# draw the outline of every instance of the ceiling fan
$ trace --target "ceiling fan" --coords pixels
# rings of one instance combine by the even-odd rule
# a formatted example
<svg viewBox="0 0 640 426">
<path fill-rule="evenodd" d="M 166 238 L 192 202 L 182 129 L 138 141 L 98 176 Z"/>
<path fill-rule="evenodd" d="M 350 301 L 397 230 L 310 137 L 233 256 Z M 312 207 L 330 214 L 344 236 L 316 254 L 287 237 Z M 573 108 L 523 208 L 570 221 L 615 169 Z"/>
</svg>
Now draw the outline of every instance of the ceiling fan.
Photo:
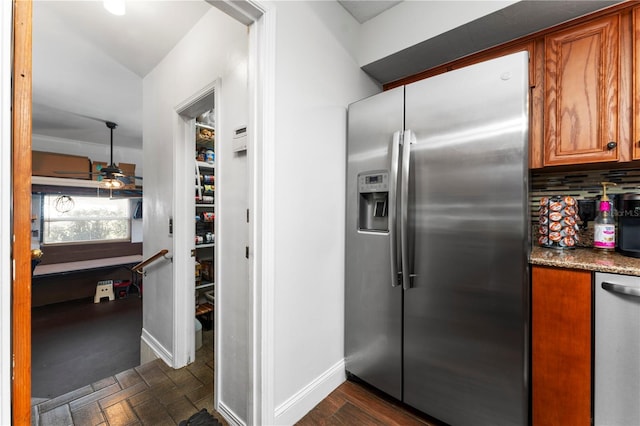
<svg viewBox="0 0 640 426">
<path fill-rule="evenodd" d="M 133 176 L 126 176 L 119 167 L 116 166 L 113 161 L 113 130 L 117 127 L 116 123 L 109 121 L 105 121 L 106 126 L 110 129 L 110 163 L 105 167 L 98 166 L 98 170 L 99 174 L 97 180 L 101 182 L 106 187 L 115 189 L 123 187 L 128 183 L 130 183 L 129 178 L 142 179 L 141 177 Z"/>
<path fill-rule="evenodd" d="M 103 121 L 110 130 L 110 161 L 107 166 L 103 167 L 99 165 L 97 167 L 97 172 L 90 172 L 91 175 L 97 175 L 97 179 L 105 188 L 112 189 L 119 189 L 132 182 L 132 180 L 143 178 L 139 176 L 128 176 L 118 167 L 113 163 L 113 130 L 117 127 L 117 123 L 109 121 Z M 59 171 L 55 173 L 66 174 L 85 174 L 85 172 L 71 171 Z"/>
</svg>

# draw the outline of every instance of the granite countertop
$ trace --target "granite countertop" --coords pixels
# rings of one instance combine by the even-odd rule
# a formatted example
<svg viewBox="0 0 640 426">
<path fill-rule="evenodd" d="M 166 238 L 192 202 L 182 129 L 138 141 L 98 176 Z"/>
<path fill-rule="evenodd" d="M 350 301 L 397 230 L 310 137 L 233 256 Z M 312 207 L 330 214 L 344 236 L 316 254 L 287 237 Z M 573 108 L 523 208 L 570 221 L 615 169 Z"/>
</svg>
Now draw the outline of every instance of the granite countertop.
<svg viewBox="0 0 640 426">
<path fill-rule="evenodd" d="M 534 265 L 539 265 L 592 271 L 599 272 L 604 272 L 636 276 L 640 276 L 640 258 L 627 257 L 615 252 L 610 253 L 606 252 L 601 252 L 591 248 L 579 248 L 562 250 L 533 246 L 530 256 L 530 263 Z"/>
</svg>

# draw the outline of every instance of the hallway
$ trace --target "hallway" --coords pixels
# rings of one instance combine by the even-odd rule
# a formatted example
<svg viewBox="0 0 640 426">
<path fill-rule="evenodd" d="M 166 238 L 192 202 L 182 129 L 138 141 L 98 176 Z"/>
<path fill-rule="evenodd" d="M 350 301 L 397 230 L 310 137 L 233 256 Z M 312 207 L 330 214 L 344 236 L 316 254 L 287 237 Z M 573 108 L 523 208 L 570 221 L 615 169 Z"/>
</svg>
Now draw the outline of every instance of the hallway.
<svg viewBox="0 0 640 426">
<path fill-rule="evenodd" d="M 203 331 L 203 345 L 196 353 L 196 362 L 175 371 L 159 359 L 125 371 L 49 400 L 33 401 L 32 414 L 32 426 L 49 426 L 70 425 L 74 426 L 97 425 L 175 425 L 203 408 L 215 415 L 224 426 L 228 424 L 213 409 L 213 330 Z"/>
</svg>

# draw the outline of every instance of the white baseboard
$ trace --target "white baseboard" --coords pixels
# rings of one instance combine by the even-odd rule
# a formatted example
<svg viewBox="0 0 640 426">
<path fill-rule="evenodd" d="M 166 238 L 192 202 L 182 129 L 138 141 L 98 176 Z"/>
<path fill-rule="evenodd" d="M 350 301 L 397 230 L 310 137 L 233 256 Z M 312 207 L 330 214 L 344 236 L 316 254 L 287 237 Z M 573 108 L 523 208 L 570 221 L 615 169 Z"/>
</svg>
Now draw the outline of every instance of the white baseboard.
<svg viewBox="0 0 640 426">
<path fill-rule="evenodd" d="M 217 410 L 225 419 L 232 426 L 246 426 L 246 423 L 241 420 L 238 416 L 221 401 L 219 402 Z"/>
<path fill-rule="evenodd" d="M 327 370 L 283 403 L 276 407 L 275 412 L 275 423 L 279 425 L 291 425 L 298 421 L 341 384 L 346 380 L 345 365 L 344 359 L 342 359 Z"/>
<path fill-rule="evenodd" d="M 141 354 L 145 353 L 144 348 L 145 344 L 148 349 L 155 354 L 157 358 L 161 358 L 167 365 L 173 367 L 173 357 L 171 353 L 158 342 L 147 330 L 143 328 L 141 336 Z"/>
</svg>

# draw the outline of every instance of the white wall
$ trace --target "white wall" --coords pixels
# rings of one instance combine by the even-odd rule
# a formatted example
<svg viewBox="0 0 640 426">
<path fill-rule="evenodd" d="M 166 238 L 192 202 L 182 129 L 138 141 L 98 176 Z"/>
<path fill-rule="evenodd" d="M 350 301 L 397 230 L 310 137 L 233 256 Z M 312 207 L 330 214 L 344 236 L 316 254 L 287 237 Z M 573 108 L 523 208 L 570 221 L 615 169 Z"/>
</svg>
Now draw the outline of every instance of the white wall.
<svg viewBox="0 0 640 426">
<path fill-rule="evenodd" d="M 219 125 L 217 126 L 216 147 L 216 267 L 218 274 L 216 280 L 216 295 L 218 315 L 218 348 L 222 348 L 215 355 L 220 361 L 217 365 L 220 404 L 235 417 L 246 422 L 248 418 L 248 400 L 250 388 L 249 368 L 250 362 L 250 304 L 249 260 L 245 258 L 245 246 L 249 246 L 246 213 L 249 197 L 247 159 L 247 152 L 234 153 L 231 144 L 234 129 L 248 123 L 247 60 L 237 63 L 235 68 L 222 77 L 219 92 L 220 105 L 218 111 Z"/>
<path fill-rule="evenodd" d="M 11 424 L 11 303 L 11 239 L 10 214 L 12 210 L 11 201 L 11 118 L 11 109 L 12 27 L 12 2 L 0 2 L 0 396 L 0 424 L 5 425 Z"/>
<path fill-rule="evenodd" d="M 346 121 L 348 104 L 380 91 L 379 87 L 360 70 L 354 55 L 359 24 L 336 2 L 275 2 L 276 14 L 275 107 L 275 244 L 273 248 L 275 261 L 274 352 L 274 416 L 276 424 L 290 424 L 295 422 L 344 380 L 344 241 Z"/>
<path fill-rule="evenodd" d="M 172 193 L 174 177 L 174 141 L 178 119 L 175 108 L 220 77 L 224 97 L 234 97 L 233 93 L 224 92 L 226 78 L 235 79 L 239 69 L 247 59 L 247 31 L 245 27 L 216 9 L 212 8 L 143 81 L 143 151 L 145 160 L 144 203 L 144 257 L 149 256 L 164 248 L 169 248 L 175 256 L 189 256 L 188 252 L 174 252 L 175 241 L 168 234 L 168 219 L 174 215 L 176 193 Z M 169 262 L 159 262 L 156 267 L 149 270 L 145 280 L 143 304 L 143 334 L 170 358 L 174 356 L 174 286 L 178 289 L 186 285 L 181 281 L 174 282 L 173 264 Z M 236 326 L 248 330 L 247 319 L 243 314 L 234 310 L 230 313 L 237 322 Z M 241 402 L 229 401 L 230 405 L 238 410 L 240 416 L 246 412 L 246 390 Z M 247 360 L 242 371 L 229 371 L 228 374 L 247 374 L 248 364 Z M 224 117 L 234 127 L 238 117 Z M 236 356 L 242 353 L 242 348 L 229 347 Z M 193 221 L 184 227 L 193 233 Z M 220 137 L 224 138 L 225 130 L 219 127 Z M 223 304 L 224 300 L 217 299 L 217 304 Z M 218 244 L 218 251 L 225 250 Z M 230 292 L 235 289 L 229 285 Z"/>
<path fill-rule="evenodd" d="M 359 42 L 358 63 L 363 66 L 419 43 L 501 9 L 517 2 L 517 0 L 494 0 L 490 1 L 404 1 L 361 25 Z"/>
</svg>

